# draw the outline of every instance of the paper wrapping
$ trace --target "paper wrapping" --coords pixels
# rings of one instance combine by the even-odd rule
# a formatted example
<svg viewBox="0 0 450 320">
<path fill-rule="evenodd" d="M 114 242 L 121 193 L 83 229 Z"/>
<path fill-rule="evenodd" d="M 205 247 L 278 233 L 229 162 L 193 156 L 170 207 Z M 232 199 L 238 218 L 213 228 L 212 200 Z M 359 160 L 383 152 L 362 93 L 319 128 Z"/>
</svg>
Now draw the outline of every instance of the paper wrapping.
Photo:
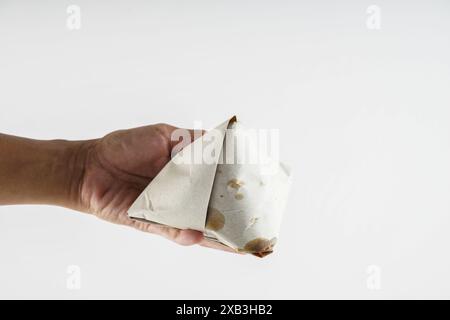
<svg viewBox="0 0 450 320">
<path fill-rule="evenodd" d="M 249 161 L 249 154 L 258 154 L 258 144 L 249 137 L 245 128 L 233 117 L 184 148 L 167 164 L 142 193 L 128 210 L 129 217 L 182 229 L 191 229 L 203 232 L 206 237 L 220 242 L 240 252 L 246 252 L 262 257 L 272 252 L 278 238 L 282 215 L 287 200 L 290 183 L 290 174 L 286 166 L 270 158 L 256 161 Z M 190 158 L 194 150 L 207 150 L 215 150 L 207 162 L 182 161 Z"/>
</svg>

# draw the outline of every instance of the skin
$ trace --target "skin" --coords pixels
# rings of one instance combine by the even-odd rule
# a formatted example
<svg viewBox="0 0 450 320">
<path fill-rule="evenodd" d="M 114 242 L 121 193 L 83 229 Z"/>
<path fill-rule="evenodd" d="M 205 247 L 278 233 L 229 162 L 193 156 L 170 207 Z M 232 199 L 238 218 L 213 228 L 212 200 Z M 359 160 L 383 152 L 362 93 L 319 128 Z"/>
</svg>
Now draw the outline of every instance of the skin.
<svg viewBox="0 0 450 320">
<path fill-rule="evenodd" d="M 172 141 L 171 136 L 176 127 L 165 124 L 158 124 L 137 128 L 113 132 L 100 139 L 81 141 L 53 140 L 49 141 L 35 140 L 0 134 L 0 205 L 41 204 L 60 206 L 90 214 L 108 222 L 127 226 L 146 232 L 162 236 L 181 245 L 197 245 L 234 252 L 231 248 L 204 239 L 201 232 L 190 230 L 182 230 L 129 219 L 127 215 L 127 210 L 139 195 L 171 158 L 172 149 L 181 141 Z M 191 140 L 195 134 L 190 130 Z"/>
</svg>

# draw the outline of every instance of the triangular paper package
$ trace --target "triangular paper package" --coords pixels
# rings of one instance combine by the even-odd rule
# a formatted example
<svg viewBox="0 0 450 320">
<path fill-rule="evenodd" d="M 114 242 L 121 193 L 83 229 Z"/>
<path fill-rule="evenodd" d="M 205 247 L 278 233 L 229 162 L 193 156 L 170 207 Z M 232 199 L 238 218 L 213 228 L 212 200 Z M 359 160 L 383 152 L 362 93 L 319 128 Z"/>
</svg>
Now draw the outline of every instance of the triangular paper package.
<svg viewBox="0 0 450 320">
<path fill-rule="evenodd" d="M 211 131 L 200 137 L 177 153 L 152 181 L 128 210 L 129 217 L 145 220 L 182 229 L 188 229 L 204 231 L 207 209 L 219 159 L 227 127 L 232 118 Z M 217 151 L 212 163 L 196 162 L 192 158 L 195 152 L 200 152 L 207 147 L 213 148 Z"/>
<path fill-rule="evenodd" d="M 129 217 L 178 228 L 202 231 L 207 237 L 220 242 L 238 251 L 251 253 L 261 257 L 271 253 L 278 237 L 282 214 L 286 203 L 290 182 L 290 174 L 284 165 L 270 158 L 249 161 L 249 155 L 258 154 L 258 145 L 244 127 L 233 117 L 207 133 L 180 151 L 161 171 L 137 199 L 128 211 Z M 208 155 L 208 161 L 195 161 L 191 156 L 197 152 Z"/>
</svg>

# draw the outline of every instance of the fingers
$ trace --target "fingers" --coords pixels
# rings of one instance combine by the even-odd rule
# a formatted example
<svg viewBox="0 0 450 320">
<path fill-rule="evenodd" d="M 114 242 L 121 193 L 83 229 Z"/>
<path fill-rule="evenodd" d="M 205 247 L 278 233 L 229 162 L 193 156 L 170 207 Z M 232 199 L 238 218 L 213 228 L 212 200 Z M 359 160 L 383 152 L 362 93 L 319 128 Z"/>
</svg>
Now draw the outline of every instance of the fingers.
<svg viewBox="0 0 450 320">
<path fill-rule="evenodd" d="M 171 240 L 180 245 L 187 246 L 198 244 L 203 247 L 224 251 L 234 253 L 239 253 L 233 249 L 218 242 L 206 239 L 201 232 L 192 230 L 183 230 L 160 225 L 156 224 L 148 223 L 141 221 L 130 220 L 134 222 L 133 227 L 139 230 L 146 232 L 151 233 L 162 236 L 167 239 Z"/>
<path fill-rule="evenodd" d="M 167 227 L 167 228 L 163 233 L 162 235 L 168 239 L 173 241 L 180 245 L 187 246 L 188 246 L 200 243 L 203 239 L 203 234 L 200 232 L 192 230 L 183 230 L 172 228 Z"/>
<path fill-rule="evenodd" d="M 195 140 L 202 136 L 206 132 L 205 130 L 195 129 L 196 130 L 190 129 L 180 128 L 167 124 L 160 124 L 156 125 L 165 138 L 169 142 L 171 150 L 175 149 L 174 153 L 178 152 L 183 148 L 191 143 Z"/>
<path fill-rule="evenodd" d="M 190 144 L 197 139 L 204 135 L 206 131 L 202 130 L 194 130 L 181 128 L 177 128 L 172 131 L 170 138 L 169 136 L 172 153 L 172 157 L 174 156 L 184 148 Z"/>
<path fill-rule="evenodd" d="M 188 246 L 200 243 L 203 239 L 203 235 L 201 232 L 192 230 L 182 230 L 156 224 L 148 223 L 140 221 L 134 221 L 134 227 L 139 230 L 159 235 L 176 243 L 184 246 Z"/>
</svg>

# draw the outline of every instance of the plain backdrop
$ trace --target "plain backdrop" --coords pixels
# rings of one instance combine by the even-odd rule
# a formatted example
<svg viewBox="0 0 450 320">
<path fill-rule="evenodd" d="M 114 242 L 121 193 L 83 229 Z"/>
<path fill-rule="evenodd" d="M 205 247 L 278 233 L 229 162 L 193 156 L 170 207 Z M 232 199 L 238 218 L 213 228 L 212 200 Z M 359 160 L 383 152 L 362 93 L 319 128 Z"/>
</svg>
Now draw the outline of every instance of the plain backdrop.
<svg viewBox="0 0 450 320">
<path fill-rule="evenodd" d="M 208 129 L 236 113 L 249 128 L 281 129 L 281 157 L 294 171 L 293 185 L 276 252 L 264 259 L 229 254 L 196 247 L 180 247 L 164 239 L 61 208 L 45 206 L 0 207 L 0 298 L 341 298 L 450 298 L 449 251 L 450 231 L 450 5 L 448 1 L 256 1 L 242 0 L 48 1 L 0 1 L 0 132 L 42 139 L 85 139 L 99 137 L 113 130 L 163 122 L 189 128 L 198 120 Z M 81 10 L 81 30 L 69 30 L 67 7 L 76 4 Z M 380 10 L 380 30 L 367 27 L 371 4 Z M 67 284 L 73 265 L 80 271 L 79 291 Z"/>
</svg>

